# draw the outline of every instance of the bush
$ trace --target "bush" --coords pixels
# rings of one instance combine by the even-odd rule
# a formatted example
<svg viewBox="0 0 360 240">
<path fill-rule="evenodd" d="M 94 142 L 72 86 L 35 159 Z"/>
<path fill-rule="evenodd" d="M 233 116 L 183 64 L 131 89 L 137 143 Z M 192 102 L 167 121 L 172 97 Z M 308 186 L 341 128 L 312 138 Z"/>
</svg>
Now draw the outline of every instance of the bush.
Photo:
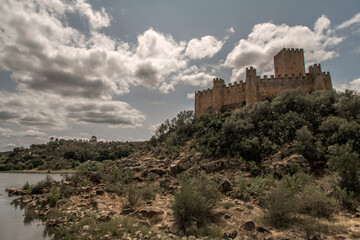
<svg viewBox="0 0 360 240">
<path fill-rule="evenodd" d="M 323 155 L 323 153 L 320 142 L 316 142 L 314 137 L 311 131 L 305 126 L 300 129 L 296 131 L 295 146 L 296 149 L 298 153 L 302 154 L 304 157 L 312 162 L 311 160 L 316 160 L 320 159 Z"/>
<path fill-rule="evenodd" d="M 267 195 L 266 202 L 267 213 L 266 214 L 266 220 L 272 225 L 276 227 L 285 227 L 291 222 L 292 218 L 292 214 L 296 212 L 296 203 L 295 199 L 291 193 L 288 188 L 287 188 L 282 184 L 278 184 L 278 186 L 274 189 Z"/>
<path fill-rule="evenodd" d="M 217 204 L 221 197 L 221 195 L 213 182 L 207 178 L 205 174 L 201 173 L 196 178 L 192 178 L 186 173 L 182 175 L 181 184 L 181 188 L 176 192 L 174 201 L 172 207 L 175 217 L 180 223 L 184 225 L 191 221 L 196 221 L 200 226 L 205 224 L 208 220 L 211 215 L 212 215 L 212 211 Z"/>
<path fill-rule="evenodd" d="M 26 184 L 24 184 L 22 188 L 23 190 L 27 190 L 31 192 L 33 187 L 27 180 Z"/>
<path fill-rule="evenodd" d="M 325 193 L 318 187 L 312 186 L 307 186 L 302 192 L 297 195 L 298 199 L 298 211 L 301 213 L 307 214 L 311 215 L 315 217 L 330 217 L 334 212 L 334 203 L 331 198 L 327 197 Z"/>
<path fill-rule="evenodd" d="M 43 190 L 43 189 L 47 188 L 51 188 L 53 185 L 55 181 L 54 180 L 51 176 L 47 175 L 45 179 L 41 181 L 36 184 L 35 185 L 32 190 L 32 194 L 41 194 Z"/>
<path fill-rule="evenodd" d="M 131 207 L 136 206 L 141 199 L 142 195 L 142 192 L 140 188 L 139 188 L 134 184 L 130 184 L 128 188 L 127 196 L 128 206 Z"/>
<path fill-rule="evenodd" d="M 339 173 L 340 179 L 340 188 L 345 189 L 349 192 L 353 192 L 356 194 L 360 194 L 360 183 L 359 179 L 360 173 L 360 167 L 359 154 L 353 151 L 350 144 L 346 144 L 341 146 L 336 145 L 334 151 L 334 155 L 329 155 L 329 163 L 332 168 Z"/>
<path fill-rule="evenodd" d="M 52 187 L 50 192 L 48 196 L 48 199 L 50 207 L 55 207 L 57 202 L 58 202 L 60 193 L 59 188 L 55 187 Z"/>
</svg>

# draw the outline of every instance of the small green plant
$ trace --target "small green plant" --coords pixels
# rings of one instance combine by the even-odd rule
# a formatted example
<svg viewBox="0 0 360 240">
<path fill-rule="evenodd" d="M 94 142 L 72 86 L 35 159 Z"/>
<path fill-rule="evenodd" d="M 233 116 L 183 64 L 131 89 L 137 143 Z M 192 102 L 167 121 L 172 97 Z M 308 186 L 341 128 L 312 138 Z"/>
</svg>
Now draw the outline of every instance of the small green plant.
<svg viewBox="0 0 360 240">
<path fill-rule="evenodd" d="M 208 179 L 204 173 L 200 172 L 196 178 L 191 177 L 187 172 L 181 175 L 181 188 L 175 194 L 175 199 L 172 206 L 173 211 L 176 218 L 180 223 L 184 225 L 190 221 L 195 221 L 201 226 L 205 224 L 210 216 L 212 215 L 212 211 L 217 204 L 221 197 L 221 195 L 216 186 L 212 181 Z"/>
<path fill-rule="evenodd" d="M 354 210 L 359 206 L 359 202 L 356 200 L 354 192 L 350 191 L 348 191 L 345 189 L 343 189 L 338 186 L 336 186 L 333 194 L 336 199 L 338 199 L 341 204 L 342 205 L 346 208 L 353 210 Z"/>
<path fill-rule="evenodd" d="M 222 231 L 221 231 L 220 227 L 219 227 L 215 225 L 206 225 L 208 226 L 201 227 L 196 230 L 195 235 L 199 238 L 216 239 L 223 239 Z"/>
<path fill-rule="evenodd" d="M 244 200 L 248 198 L 249 196 L 249 189 L 250 183 L 247 179 L 243 178 L 245 177 L 241 174 L 240 173 L 235 182 L 234 191 L 234 192 L 236 196 L 237 197 Z"/>
<path fill-rule="evenodd" d="M 236 205 L 232 202 L 224 202 L 220 204 L 223 208 L 227 209 L 227 210 L 235 206 Z"/>
<path fill-rule="evenodd" d="M 291 191 L 282 184 L 278 184 L 268 195 L 266 199 L 266 204 L 267 212 L 265 218 L 270 224 L 276 227 L 285 227 L 291 222 L 292 218 L 292 214 L 296 212 L 296 201 L 291 192 Z"/>
<path fill-rule="evenodd" d="M 64 196 L 65 198 L 69 198 L 72 194 L 74 190 L 75 189 L 71 186 L 63 184 L 61 184 L 60 189 L 60 194 Z"/>
<path fill-rule="evenodd" d="M 335 208 L 334 203 L 331 198 L 327 197 L 325 193 L 318 187 L 309 185 L 311 186 L 309 186 L 305 187 L 305 189 L 297 195 L 298 199 L 298 212 L 307 214 L 311 215 L 315 217 L 330 217 L 334 212 Z"/>
<path fill-rule="evenodd" d="M 148 184 L 144 186 L 143 186 L 141 190 L 141 196 L 143 200 L 154 200 L 157 192 L 158 192 L 158 187 L 154 184 Z"/>
<path fill-rule="evenodd" d="M 33 187 L 28 181 L 23 185 L 22 189 L 28 191 L 30 191 L 31 192 Z"/>
<path fill-rule="evenodd" d="M 50 189 L 54 183 L 55 182 L 53 178 L 51 176 L 47 175 L 45 179 L 41 181 L 36 184 L 35 185 L 32 189 L 32 193 L 35 194 L 41 194 L 43 190 L 43 189 L 47 188 Z"/>
<path fill-rule="evenodd" d="M 52 187 L 50 192 L 48 196 L 48 199 L 50 207 L 55 207 L 59 199 L 60 192 L 59 188 L 55 187 Z"/>
<path fill-rule="evenodd" d="M 129 207 L 133 207 L 136 206 L 141 199 L 142 195 L 142 190 L 139 188 L 134 184 L 130 184 L 128 187 L 127 195 L 128 205 Z"/>
</svg>

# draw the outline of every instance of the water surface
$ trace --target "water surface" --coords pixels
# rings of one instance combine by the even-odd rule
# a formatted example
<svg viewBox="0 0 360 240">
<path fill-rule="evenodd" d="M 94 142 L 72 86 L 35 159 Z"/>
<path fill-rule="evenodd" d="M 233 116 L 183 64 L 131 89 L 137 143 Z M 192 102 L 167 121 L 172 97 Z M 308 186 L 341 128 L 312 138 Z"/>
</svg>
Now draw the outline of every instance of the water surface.
<svg viewBox="0 0 360 240">
<path fill-rule="evenodd" d="M 41 223 L 41 221 L 36 220 L 30 223 L 24 224 L 24 211 L 11 205 L 11 201 L 17 197 L 9 197 L 5 189 L 13 187 L 18 188 L 22 187 L 27 181 L 31 184 L 35 184 L 41 180 L 45 179 L 46 175 L 49 175 L 58 181 L 62 179 L 61 174 L 49 174 L 27 173 L 0 173 L 0 240 L 33 240 L 50 239 L 43 236 L 43 232 L 45 228 Z"/>
</svg>

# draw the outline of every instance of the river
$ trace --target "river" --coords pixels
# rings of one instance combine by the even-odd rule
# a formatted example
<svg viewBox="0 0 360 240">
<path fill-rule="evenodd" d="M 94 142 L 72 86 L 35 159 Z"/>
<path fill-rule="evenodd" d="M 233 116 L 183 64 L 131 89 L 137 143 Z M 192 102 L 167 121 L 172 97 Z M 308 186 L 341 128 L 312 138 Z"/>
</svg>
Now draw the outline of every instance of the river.
<svg viewBox="0 0 360 240">
<path fill-rule="evenodd" d="M 24 224 L 24 210 L 21 210 L 18 206 L 17 210 L 13 205 L 10 204 L 12 200 L 17 197 L 9 197 L 5 189 L 7 188 L 14 187 L 19 188 L 23 186 L 27 181 L 31 184 L 35 184 L 45 178 L 47 174 L 29 173 L 0 173 L 0 240 L 32 240 L 51 239 L 43 236 L 44 227 L 41 223 L 41 221 L 36 220 L 30 223 Z M 62 178 L 60 174 L 51 174 L 49 175 L 59 182 Z"/>
</svg>

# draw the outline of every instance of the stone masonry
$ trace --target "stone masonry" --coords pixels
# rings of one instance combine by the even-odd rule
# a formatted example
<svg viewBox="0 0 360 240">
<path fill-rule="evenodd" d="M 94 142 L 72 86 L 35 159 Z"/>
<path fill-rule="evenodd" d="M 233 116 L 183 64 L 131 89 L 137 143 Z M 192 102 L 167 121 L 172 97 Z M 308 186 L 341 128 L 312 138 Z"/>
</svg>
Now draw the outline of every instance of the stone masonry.
<svg viewBox="0 0 360 240">
<path fill-rule="evenodd" d="M 283 48 L 274 58 L 274 69 L 275 77 L 273 74 L 269 79 L 265 74 L 262 79 L 256 73 L 256 69 L 252 67 L 246 69 L 246 81 L 231 83 L 226 87 L 224 80 L 217 78 L 213 80 L 213 88 L 201 91 L 195 92 L 195 115 L 198 116 L 204 113 L 216 113 L 220 111 L 225 107 L 231 107 L 248 106 L 258 101 L 272 98 L 284 90 L 289 89 L 301 88 L 307 93 L 317 90 L 332 90 L 332 83 L 330 73 L 322 72 L 320 63 L 309 67 L 309 72 L 305 74 L 304 54 L 303 49 L 289 49 Z"/>
</svg>

